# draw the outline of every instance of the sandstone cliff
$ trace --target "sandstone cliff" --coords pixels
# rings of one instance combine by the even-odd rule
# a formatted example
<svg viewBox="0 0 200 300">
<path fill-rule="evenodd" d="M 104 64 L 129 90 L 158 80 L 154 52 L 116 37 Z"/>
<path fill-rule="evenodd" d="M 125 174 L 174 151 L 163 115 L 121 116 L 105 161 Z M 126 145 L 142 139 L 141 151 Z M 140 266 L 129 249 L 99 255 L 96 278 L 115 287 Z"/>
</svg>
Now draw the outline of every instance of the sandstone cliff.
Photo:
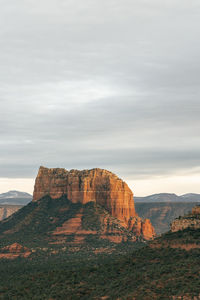
<svg viewBox="0 0 200 300">
<path fill-rule="evenodd" d="M 198 229 L 200 228 L 200 206 L 195 206 L 192 210 L 192 212 L 182 217 L 180 217 L 174 220 L 171 224 L 171 231 L 174 232 L 181 230 L 183 230 L 187 228 Z"/>
<path fill-rule="evenodd" d="M 106 209 L 112 216 L 120 220 L 122 225 L 132 231 L 138 236 L 143 236 L 146 240 L 151 239 L 155 234 L 154 229 L 149 220 L 143 220 L 137 216 L 134 205 L 133 194 L 128 185 L 114 174 L 106 170 L 95 168 L 97 169 L 78 171 L 80 170 L 74 170 L 68 171 L 64 169 L 57 168 L 49 169 L 44 167 L 40 167 L 35 183 L 33 198 L 33 202 L 37 201 L 48 194 L 53 199 L 57 199 L 64 195 L 73 203 L 80 203 L 85 204 L 92 201 Z"/>
</svg>

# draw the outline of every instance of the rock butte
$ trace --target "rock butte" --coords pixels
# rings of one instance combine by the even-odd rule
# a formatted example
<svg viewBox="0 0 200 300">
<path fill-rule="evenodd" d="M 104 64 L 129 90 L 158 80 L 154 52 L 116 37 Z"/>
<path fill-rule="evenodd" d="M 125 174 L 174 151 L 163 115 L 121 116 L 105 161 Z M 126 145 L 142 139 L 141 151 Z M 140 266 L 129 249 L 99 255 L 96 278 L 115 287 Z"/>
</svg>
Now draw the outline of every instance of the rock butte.
<svg viewBox="0 0 200 300">
<path fill-rule="evenodd" d="M 143 220 L 136 215 L 132 192 L 126 183 L 111 172 L 106 170 L 97 168 L 89 170 L 72 170 L 68 171 L 62 168 L 53 168 L 49 169 L 44 167 L 40 167 L 35 183 L 33 197 L 33 201 L 37 201 L 48 194 L 53 199 L 57 199 L 64 195 L 72 202 L 85 204 L 92 201 L 100 205 L 110 212 L 110 214 L 120 220 L 123 226 L 128 228 L 130 230 L 134 231 L 137 236 L 141 235 L 146 239 L 151 239 L 156 234 L 153 227 L 148 219 Z"/>
</svg>

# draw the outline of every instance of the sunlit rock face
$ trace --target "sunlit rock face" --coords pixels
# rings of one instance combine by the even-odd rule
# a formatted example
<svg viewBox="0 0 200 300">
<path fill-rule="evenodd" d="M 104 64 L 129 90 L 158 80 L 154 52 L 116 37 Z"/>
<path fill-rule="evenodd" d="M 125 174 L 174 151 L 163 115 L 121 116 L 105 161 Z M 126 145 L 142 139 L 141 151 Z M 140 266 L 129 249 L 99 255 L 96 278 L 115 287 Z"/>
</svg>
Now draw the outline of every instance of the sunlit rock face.
<svg viewBox="0 0 200 300">
<path fill-rule="evenodd" d="M 154 228 L 151 223 L 149 219 L 145 219 L 142 223 L 142 228 L 141 232 L 144 238 L 145 239 L 147 240 L 152 239 L 153 236 L 154 238 L 155 234 L 156 236 Z"/>
<path fill-rule="evenodd" d="M 178 218 L 174 220 L 171 224 L 171 231 L 174 232 L 186 229 L 187 228 L 196 229 L 200 229 L 200 206 L 195 206 L 192 210 L 192 212 L 187 214 L 184 216 Z"/>
<path fill-rule="evenodd" d="M 198 205 L 192 208 L 192 214 L 195 215 L 199 215 L 200 217 L 200 206 Z"/>
<path fill-rule="evenodd" d="M 147 239 L 152 238 L 154 233 L 153 228 L 149 221 L 148 225 L 139 218 L 136 213 L 135 210 L 132 192 L 126 183 L 114 174 L 106 170 L 97 168 L 89 170 L 72 170 L 68 171 L 60 168 L 53 168 L 49 169 L 44 167 L 40 167 L 35 183 L 35 186 L 33 196 L 33 201 L 37 201 L 48 194 L 53 199 L 59 198 L 63 195 L 66 195 L 69 200 L 74 203 L 80 203 L 85 204 L 92 201 L 105 208 L 114 217 L 120 220 L 124 226 L 133 231 L 138 235 L 142 235 L 144 232 Z M 138 227 L 138 229 L 134 230 L 134 226 Z M 152 230 L 149 229 L 151 225 Z M 149 233 L 152 231 L 152 235 Z"/>
<path fill-rule="evenodd" d="M 142 236 L 145 240 L 149 240 L 156 236 L 155 230 L 151 223 L 149 219 L 145 219 L 143 220 L 139 217 L 137 215 L 134 217 L 130 218 L 129 222 L 128 223 L 128 229 L 133 232 L 134 232 L 136 236 Z"/>
<path fill-rule="evenodd" d="M 132 191 L 129 188 L 127 184 L 112 173 L 106 170 L 100 169 L 85 170 L 81 171 L 75 170 L 67 171 L 64 169 L 48 169 L 41 166 L 36 179 L 33 197 L 33 201 L 36 201 L 46 195 L 50 195 L 54 199 L 58 198 L 65 194 L 69 200 L 75 203 L 79 202 L 83 204 L 93 201 L 107 209 L 113 216 L 118 218 L 127 222 L 131 216 L 135 216 L 135 210 Z"/>
</svg>

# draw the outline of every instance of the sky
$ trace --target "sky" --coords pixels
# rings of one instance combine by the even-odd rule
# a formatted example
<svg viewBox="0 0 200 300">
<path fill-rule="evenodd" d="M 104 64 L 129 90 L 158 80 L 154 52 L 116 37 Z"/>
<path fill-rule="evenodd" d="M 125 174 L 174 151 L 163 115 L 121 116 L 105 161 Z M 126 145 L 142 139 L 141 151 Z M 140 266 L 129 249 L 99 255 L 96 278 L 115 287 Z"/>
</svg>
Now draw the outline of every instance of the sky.
<svg viewBox="0 0 200 300">
<path fill-rule="evenodd" d="M 62 167 L 68 169 L 88 169 L 96 167 L 107 169 L 115 173 L 129 184 L 135 195 L 140 196 L 162 192 L 171 192 L 182 194 L 191 192 L 200 193 L 200 83 L 200 0 L 187 1 L 183 0 L 54 0 L 0 0 L 0 182 L 0 193 L 15 189 L 32 193 L 36 175 L 40 165 L 48 167 Z"/>
</svg>

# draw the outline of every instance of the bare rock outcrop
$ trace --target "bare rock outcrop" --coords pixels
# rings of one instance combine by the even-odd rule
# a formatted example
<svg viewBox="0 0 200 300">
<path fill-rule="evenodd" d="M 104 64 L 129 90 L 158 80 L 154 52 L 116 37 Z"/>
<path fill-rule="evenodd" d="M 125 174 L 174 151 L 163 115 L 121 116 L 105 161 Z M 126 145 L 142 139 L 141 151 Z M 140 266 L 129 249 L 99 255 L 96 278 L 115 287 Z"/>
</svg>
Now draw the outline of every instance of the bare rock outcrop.
<svg viewBox="0 0 200 300">
<path fill-rule="evenodd" d="M 192 215 L 199 215 L 200 217 L 200 206 L 198 205 L 192 208 Z"/>
<path fill-rule="evenodd" d="M 0 249 L 0 258 L 13 259 L 17 258 L 18 257 L 27 257 L 31 254 L 31 250 L 26 247 L 23 246 L 18 243 L 14 243 L 12 244 L 4 247 Z"/>
<path fill-rule="evenodd" d="M 183 218 L 179 218 L 181 219 L 177 219 L 172 222 L 171 227 L 171 231 L 174 232 L 181 230 L 183 230 L 187 228 L 199 229 L 200 227 L 200 219 L 195 219 Z"/>
<path fill-rule="evenodd" d="M 171 224 L 171 231 L 174 232 L 181 230 L 183 230 L 187 228 L 198 229 L 200 228 L 200 206 L 195 206 L 192 210 L 192 212 L 182 217 L 180 217 L 174 220 Z"/>
<path fill-rule="evenodd" d="M 62 226 L 56 227 L 52 234 L 51 239 L 51 244 L 62 244 L 64 238 L 65 244 L 72 244 L 70 245 L 79 244 L 84 244 L 88 236 L 92 236 L 97 239 L 102 240 L 102 239 L 107 240 L 114 243 L 119 243 L 124 242 L 128 240 L 132 242 L 136 241 L 137 237 L 131 232 L 128 232 L 117 218 L 111 217 L 109 213 L 105 210 L 100 209 L 94 205 L 93 214 L 94 218 L 98 216 L 98 227 L 97 224 L 92 224 L 91 214 L 86 216 L 86 207 L 80 209 L 74 216 L 63 223 Z M 90 218 L 90 220 L 86 220 L 86 217 Z"/>
<path fill-rule="evenodd" d="M 154 228 L 151 223 L 149 219 L 145 219 L 142 223 L 142 227 L 141 232 L 144 238 L 144 239 L 149 240 L 156 235 Z"/>
<path fill-rule="evenodd" d="M 103 207 L 114 217 L 120 220 L 122 225 L 132 231 L 138 236 L 142 236 L 146 239 L 150 239 L 154 237 L 155 233 L 153 228 L 149 220 L 143 220 L 136 215 L 132 192 L 126 183 L 114 174 L 106 170 L 97 168 L 89 170 L 74 170 L 68 171 L 64 169 L 54 168 L 49 169 L 44 167 L 40 167 L 35 183 L 33 197 L 33 201 L 37 201 L 48 194 L 53 199 L 57 199 L 64 195 L 73 203 L 80 203 L 85 204 L 92 201 Z"/>
</svg>

